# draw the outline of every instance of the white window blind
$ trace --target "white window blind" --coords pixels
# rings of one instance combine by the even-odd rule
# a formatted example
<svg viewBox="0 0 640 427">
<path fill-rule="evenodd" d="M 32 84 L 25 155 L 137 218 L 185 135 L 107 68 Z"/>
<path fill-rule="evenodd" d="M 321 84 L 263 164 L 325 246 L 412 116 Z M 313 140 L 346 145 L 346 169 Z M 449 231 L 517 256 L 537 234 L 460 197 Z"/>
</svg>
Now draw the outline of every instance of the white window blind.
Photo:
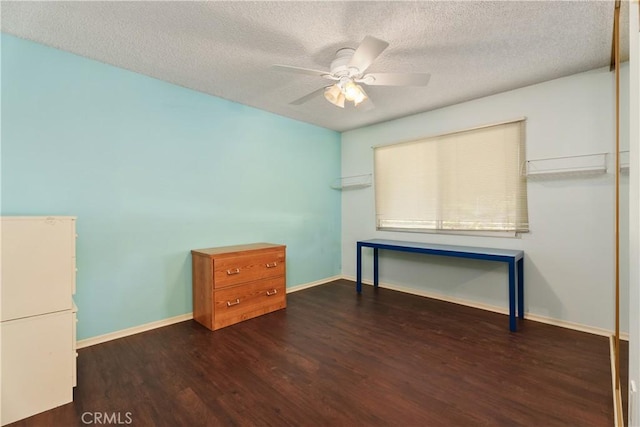
<svg viewBox="0 0 640 427">
<path fill-rule="evenodd" d="M 521 172 L 525 161 L 524 138 L 524 120 L 490 126 L 409 142 L 374 148 L 374 164 L 377 228 L 415 231 L 446 230 L 527 232 L 528 225 L 526 179 Z"/>
</svg>

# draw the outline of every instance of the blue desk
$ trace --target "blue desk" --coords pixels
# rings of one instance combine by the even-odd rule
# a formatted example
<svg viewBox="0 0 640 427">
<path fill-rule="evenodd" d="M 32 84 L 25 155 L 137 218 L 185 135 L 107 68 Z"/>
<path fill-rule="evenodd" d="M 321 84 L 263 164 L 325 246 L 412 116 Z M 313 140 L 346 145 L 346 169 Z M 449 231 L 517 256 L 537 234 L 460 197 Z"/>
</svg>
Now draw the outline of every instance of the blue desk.
<svg viewBox="0 0 640 427">
<path fill-rule="evenodd" d="M 523 291 L 524 281 L 523 266 L 524 252 L 520 250 L 514 250 L 487 248 L 446 245 L 378 239 L 357 241 L 357 270 L 356 291 L 361 294 L 362 286 L 362 247 L 373 247 L 373 264 L 374 286 L 378 286 L 379 279 L 378 270 L 378 253 L 379 249 L 445 256 L 503 262 L 508 263 L 509 287 L 509 326 L 511 331 L 517 331 L 516 314 L 520 319 L 524 319 L 524 298 Z M 516 298 L 517 300 L 517 312 L 516 309 Z"/>
</svg>

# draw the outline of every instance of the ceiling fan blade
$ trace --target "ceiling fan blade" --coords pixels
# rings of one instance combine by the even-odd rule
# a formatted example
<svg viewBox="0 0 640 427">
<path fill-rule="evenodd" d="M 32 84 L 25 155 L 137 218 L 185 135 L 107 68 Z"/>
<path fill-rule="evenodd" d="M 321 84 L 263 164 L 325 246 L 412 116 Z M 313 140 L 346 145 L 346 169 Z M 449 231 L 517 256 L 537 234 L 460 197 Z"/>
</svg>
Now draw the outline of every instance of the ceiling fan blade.
<svg viewBox="0 0 640 427">
<path fill-rule="evenodd" d="M 291 102 L 290 101 L 290 105 L 300 105 L 316 97 L 324 92 L 326 88 L 322 87 L 298 99 Z"/>
<path fill-rule="evenodd" d="M 357 80 L 367 85 L 378 86 L 426 86 L 430 79 L 431 75 L 427 73 L 373 73 L 365 75 L 362 79 Z"/>
<path fill-rule="evenodd" d="M 330 75 L 330 73 L 326 71 L 323 71 L 298 67 L 282 65 L 273 65 L 269 68 L 279 71 L 291 72 L 293 73 L 310 75 L 315 76 L 321 76 Z"/>
<path fill-rule="evenodd" d="M 357 68 L 362 74 L 371 64 L 389 45 L 389 43 L 371 36 L 366 36 L 356 50 L 348 65 L 349 68 Z"/>
</svg>

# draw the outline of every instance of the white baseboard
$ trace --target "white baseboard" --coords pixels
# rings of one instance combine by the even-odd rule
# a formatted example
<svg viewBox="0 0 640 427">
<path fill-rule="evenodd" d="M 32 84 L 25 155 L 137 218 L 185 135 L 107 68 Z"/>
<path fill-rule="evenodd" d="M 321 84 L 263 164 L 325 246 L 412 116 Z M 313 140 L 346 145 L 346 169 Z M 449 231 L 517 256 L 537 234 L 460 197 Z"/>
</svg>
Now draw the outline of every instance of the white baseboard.
<svg viewBox="0 0 640 427">
<path fill-rule="evenodd" d="M 508 309 L 503 307 L 496 306 L 469 300 L 417 289 L 386 283 L 379 282 L 379 286 L 383 288 L 439 300 L 485 310 L 502 314 L 508 315 Z M 613 332 L 609 330 L 557 319 L 530 313 L 525 313 L 525 319 L 565 328 L 607 337 L 611 336 Z M 620 339 L 628 341 L 628 333 L 620 333 Z M 343 279 L 354 281 L 357 279 L 350 276 L 342 276 Z M 371 280 L 363 280 L 363 284 L 374 286 Z"/>
<path fill-rule="evenodd" d="M 335 276 L 327 278 L 316 281 L 287 288 L 286 291 L 287 294 L 295 292 L 324 284 L 337 280 L 342 279 L 342 276 Z"/>
<path fill-rule="evenodd" d="M 182 315 L 177 316 L 125 329 L 102 335 L 77 341 L 76 348 L 83 348 L 128 336 L 185 321 L 193 318 L 193 313 L 187 313 Z M 317 286 L 336 280 L 341 279 L 341 276 L 335 276 L 304 284 L 294 286 L 286 289 L 286 293 L 291 293 Z"/>
<path fill-rule="evenodd" d="M 185 314 L 133 327 L 94 337 L 89 338 L 77 341 L 76 348 L 83 348 L 132 335 L 147 331 L 185 321 L 193 318 L 193 313 L 187 313 Z"/>
<path fill-rule="evenodd" d="M 609 337 L 613 332 L 609 330 L 562 320 L 547 317 L 529 313 L 525 313 L 525 319 L 535 321 L 542 323 L 579 331 L 601 336 Z M 629 338 L 628 333 L 620 332 L 620 339 L 628 342 Z"/>
</svg>

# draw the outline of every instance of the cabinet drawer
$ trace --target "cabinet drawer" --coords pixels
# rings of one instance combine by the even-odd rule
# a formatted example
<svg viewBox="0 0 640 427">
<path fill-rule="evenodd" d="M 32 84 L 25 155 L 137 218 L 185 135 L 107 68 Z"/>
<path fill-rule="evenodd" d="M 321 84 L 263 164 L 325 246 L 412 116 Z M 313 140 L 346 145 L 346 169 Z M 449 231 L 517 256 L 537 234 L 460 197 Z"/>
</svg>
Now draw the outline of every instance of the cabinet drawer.
<svg viewBox="0 0 640 427">
<path fill-rule="evenodd" d="M 214 294 L 214 329 L 216 329 L 286 307 L 285 284 L 284 276 L 277 278 L 258 281 L 215 291 Z"/>
<path fill-rule="evenodd" d="M 73 383 L 72 333 L 74 316 L 70 309 L 59 312 L 29 317 L 0 323 L 2 354 L 1 368 L 3 381 L 0 385 L 0 403 L 1 425 L 5 425 L 73 401 Z"/>
<path fill-rule="evenodd" d="M 0 286 L 1 321 L 13 320 L 42 314 L 72 309 L 72 295 L 75 291 L 76 265 L 75 240 L 76 220 L 72 217 L 2 217 L 0 238 L 2 250 L 0 277 Z"/>
<path fill-rule="evenodd" d="M 219 288 L 248 282 L 261 279 L 273 277 L 284 276 L 285 272 L 285 255 L 284 251 L 271 251 L 263 253 L 215 259 L 213 260 L 214 288 Z"/>
</svg>

